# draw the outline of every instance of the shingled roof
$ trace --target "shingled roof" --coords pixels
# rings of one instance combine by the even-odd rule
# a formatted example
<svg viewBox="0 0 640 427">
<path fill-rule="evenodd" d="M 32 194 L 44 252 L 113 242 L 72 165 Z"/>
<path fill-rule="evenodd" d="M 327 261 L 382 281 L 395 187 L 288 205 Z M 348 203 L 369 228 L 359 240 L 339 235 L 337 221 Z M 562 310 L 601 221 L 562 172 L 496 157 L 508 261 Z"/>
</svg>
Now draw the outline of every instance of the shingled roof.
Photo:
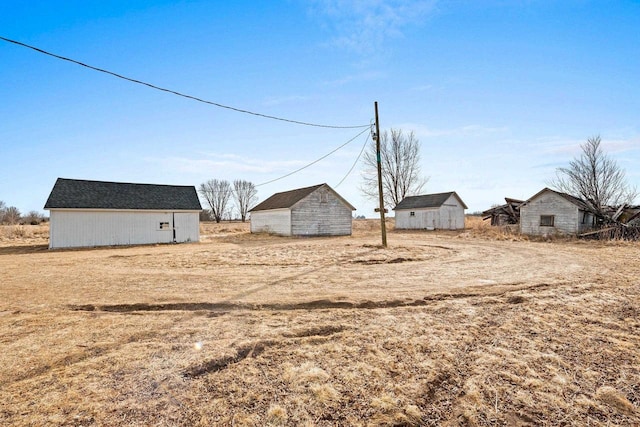
<svg viewBox="0 0 640 427">
<path fill-rule="evenodd" d="M 115 209 L 138 210 L 203 210 L 194 186 L 184 186 L 144 184 L 95 181 L 58 178 L 43 209 Z"/>
<path fill-rule="evenodd" d="M 441 193 L 422 195 L 405 197 L 393 210 L 404 209 L 431 208 L 437 208 L 443 205 L 448 198 L 453 194 L 459 200 L 464 209 L 468 208 L 457 194 L 456 192 L 447 192 L 445 193 Z"/>
<path fill-rule="evenodd" d="M 318 185 L 277 193 L 268 198 L 250 210 L 250 212 L 275 209 L 291 208 L 298 202 L 306 197 L 321 187 L 325 186 L 354 211 L 356 209 L 325 183 Z"/>
</svg>

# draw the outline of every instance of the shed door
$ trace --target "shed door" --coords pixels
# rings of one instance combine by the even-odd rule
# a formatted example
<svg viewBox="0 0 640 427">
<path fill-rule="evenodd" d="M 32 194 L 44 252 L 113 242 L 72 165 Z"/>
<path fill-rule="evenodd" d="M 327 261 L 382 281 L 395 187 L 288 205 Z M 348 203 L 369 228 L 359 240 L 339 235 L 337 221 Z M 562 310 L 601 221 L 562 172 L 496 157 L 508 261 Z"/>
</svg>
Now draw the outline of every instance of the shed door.
<svg viewBox="0 0 640 427">
<path fill-rule="evenodd" d="M 436 227 L 436 221 L 435 214 L 436 212 L 432 210 L 428 210 L 428 211 L 423 212 L 422 228 L 424 228 L 428 230 L 434 230 Z"/>
<path fill-rule="evenodd" d="M 194 220 L 199 218 L 198 216 L 191 213 L 177 213 L 173 213 L 175 240 L 177 242 L 197 241 L 198 239 L 196 235 L 194 235 Z M 196 227 L 200 225 L 197 223 Z"/>
</svg>

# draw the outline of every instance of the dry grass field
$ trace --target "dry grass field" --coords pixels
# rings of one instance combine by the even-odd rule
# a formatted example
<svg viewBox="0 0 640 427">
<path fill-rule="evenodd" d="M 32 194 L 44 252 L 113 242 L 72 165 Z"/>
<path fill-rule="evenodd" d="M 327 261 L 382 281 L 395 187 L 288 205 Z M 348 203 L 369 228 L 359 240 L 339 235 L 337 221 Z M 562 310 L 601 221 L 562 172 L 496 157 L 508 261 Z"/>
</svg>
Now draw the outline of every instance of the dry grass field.
<svg viewBox="0 0 640 427">
<path fill-rule="evenodd" d="M 417 426 L 640 426 L 640 243 L 565 240 L 533 241 L 505 231 L 496 231 L 472 218 L 464 232 L 389 232 L 389 248 L 382 250 L 376 221 L 354 221 L 354 236 L 331 238 L 290 238 L 248 234 L 248 224 L 203 224 L 201 243 L 73 250 L 47 250 L 47 225 L 0 229 L 0 425 L 46 425 L 357 426 L 374 425 Z"/>
</svg>

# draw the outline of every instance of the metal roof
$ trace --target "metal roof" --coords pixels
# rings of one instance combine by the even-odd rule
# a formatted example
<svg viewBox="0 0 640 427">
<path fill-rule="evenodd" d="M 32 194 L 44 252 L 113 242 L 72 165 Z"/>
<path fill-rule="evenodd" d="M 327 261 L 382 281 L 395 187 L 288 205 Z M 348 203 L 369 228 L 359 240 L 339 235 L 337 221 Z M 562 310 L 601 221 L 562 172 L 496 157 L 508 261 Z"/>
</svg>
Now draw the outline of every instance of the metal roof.
<svg viewBox="0 0 640 427">
<path fill-rule="evenodd" d="M 58 178 L 43 209 L 114 209 L 137 210 L 202 210 L 195 186 L 185 186 L 146 184 L 98 181 Z"/>
<path fill-rule="evenodd" d="M 354 210 L 356 209 L 329 186 L 325 183 L 314 186 L 296 189 L 284 192 L 277 193 L 268 198 L 250 210 L 250 212 L 277 209 L 292 208 L 295 204 L 323 186 L 329 190 L 345 204 L 351 209 Z"/>
<path fill-rule="evenodd" d="M 404 209 L 429 208 L 437 208 L 443 205 L 448 198 L 453 194 L 459 200 L 464 209 L 468 209 L 466 205 L 454 190 L 453 192 L 439 193 L 405 197 L 393 210 Z"/>
</svg>

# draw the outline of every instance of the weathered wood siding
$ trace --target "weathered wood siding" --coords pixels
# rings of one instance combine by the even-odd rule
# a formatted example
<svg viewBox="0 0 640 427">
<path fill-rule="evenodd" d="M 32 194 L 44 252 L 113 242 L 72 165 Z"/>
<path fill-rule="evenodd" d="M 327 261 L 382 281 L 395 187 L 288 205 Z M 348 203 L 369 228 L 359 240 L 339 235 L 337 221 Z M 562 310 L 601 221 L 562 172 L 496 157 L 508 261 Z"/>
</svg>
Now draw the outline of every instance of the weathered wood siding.
<svg viewBox="0 0 640 427">
<path fill-rule="evenodd" d="M 451 195 L 440 208 L 424 208 L 400 209 L 395 211 L 395 229 L 424 229 L 429 230 L 440 229 L 449 230 L 464 229 L 464 208 L 455 196 Z M 414 215 L 410 214 L 414 211 Z"/>
<path fill-rule="evenodd" d="M 298 236 L 329 236 L 352 235 L 352 210 L 330 191 L 325 188 L 320 188 L 301 200 L 292 207 L 291 212 L 291 226 L 292 234 Z"/>
<path fill-rule="evenodd" d="M 250 231 L 253 233 L 271 233 L 286 236 L 291 236 L 291 211 L 287 207 L 282 209 L 276 209 L 261 211 L 257 211 L 251 212 L 250 221 Z"/>
<path fill-rule="evenodd" d="M 571 234 L 579 232 L 580 219 L 578 206 L 572 203 L 563 197 L 553 192 L 548 191 L 541 194 L 520 207 L 520 225 L 522 234 L 535 235 L 546 235 L 558 233 Z M 554 226 L 541 226 L 540 224 L 542 215 L 554 215 Z"/>
<path fill-rule="evenodd" d="M 86 247 L 142 244 L 169 243 L 174 241 L 173 235 L 174 219 L 175 217 L 176 237 L 176 242 L 199 241 L 199 212 L 182 212 L 178 213 L 161 211 L 102 211 L 80 210 L 64 210 L 50 209 L 50 248 Z M 168 224 L 166 228 L 160 229 L 160 223 Z"/>
</svg>

